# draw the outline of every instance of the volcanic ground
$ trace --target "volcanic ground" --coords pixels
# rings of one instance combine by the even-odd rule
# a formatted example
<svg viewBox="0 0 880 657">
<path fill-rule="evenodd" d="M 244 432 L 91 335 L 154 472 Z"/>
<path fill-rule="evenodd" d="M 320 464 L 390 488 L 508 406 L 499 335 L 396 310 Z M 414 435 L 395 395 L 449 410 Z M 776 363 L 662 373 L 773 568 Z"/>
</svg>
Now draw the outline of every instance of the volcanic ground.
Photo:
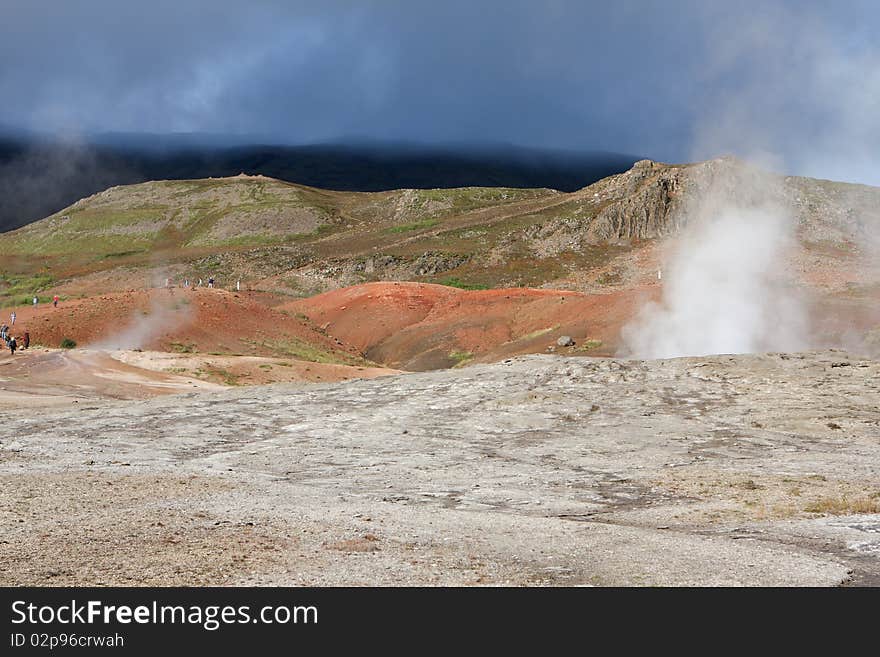
<svg viewBox="0 0 880 657">
<path fill-rule="evenodd" d="M 880 583 L 880 362 L 831 351 L 645 361 L 528 356 L 456 369 L 312 386 L 281 384 L 192 392 L 138 401 L 83 401 L 54 409 L 2 411 L 0 584 L 200 584 L 725 585 L 851 585 Z"/>
</svg>

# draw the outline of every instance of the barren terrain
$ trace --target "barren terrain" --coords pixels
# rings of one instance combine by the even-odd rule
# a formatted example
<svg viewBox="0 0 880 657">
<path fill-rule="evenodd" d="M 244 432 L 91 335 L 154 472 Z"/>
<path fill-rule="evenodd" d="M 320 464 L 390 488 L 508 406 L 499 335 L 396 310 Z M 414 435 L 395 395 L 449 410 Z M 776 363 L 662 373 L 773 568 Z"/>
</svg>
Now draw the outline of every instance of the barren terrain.
<svg viewBox="0 0 880 657">
<path fill-rule="evenodd" d="M 822 585 L 880 584 L 880 363 L 837 352 L 678 359 L 648 362 L 533 356 L 451 370 L 307 387 L 286 384 L 188 393 L 142 401 L 92 402 L 42 412 L 0 411 L 5 429 L 0 450 L 2 541 L 0 545 L 2 584 L 365 584 Z"/>
<path fill-rule="evenodd" d="M 278 382 L 310 383 L 330 382 L 390 375 L 397 373 L 394 369 L 332 364 L 277 358 L 121 350 L 69 350 L 32 348 L 12 356 L 7 353 L 0 355 L 0 409 L 19 409 L 23 412 L 48 406 L 57 407 L 69 404 L 110 400 L 132 400 L 196 390 L 221 390 L 230 386 L 267 384 Z"/>
</svg>

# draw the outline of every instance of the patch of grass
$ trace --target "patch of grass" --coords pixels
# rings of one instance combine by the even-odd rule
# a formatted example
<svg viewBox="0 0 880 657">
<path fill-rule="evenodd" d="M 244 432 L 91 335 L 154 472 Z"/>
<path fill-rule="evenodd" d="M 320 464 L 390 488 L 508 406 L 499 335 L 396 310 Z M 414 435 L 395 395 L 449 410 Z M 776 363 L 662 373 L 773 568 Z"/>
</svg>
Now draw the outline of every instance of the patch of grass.
<svg viewBox="0 0 880 657">
<path fill-rule="evenodd" d="M 232 386 L 240 385 L 239 379 L 241 375 L 237 375 L 222 368 L 207 366 L 206 367 L 205 371 L 207 375 L 220 378 L 225 385 Z"/>
<path fill-rule="evenodd" d="M 46 297 L 39 297 L 38 292 L 52 285 L 54 279 L 51 275 L 43 273 L 29 275 L 0 275 L 0 305 L 4 306 L 24 304 L 31 305 L 34 294 L 37 294 L 39 303 L 52 299 Z"/>
<path fill-rule="evenodd" d="M 188 371 L 187 370 L 186 368 L 178 367 L 170 367 L 164 369 L 165 372 L 173 374 L 182 374 Z"/>
<path fill-rule="evenodd" d="M 406 224 L 402 224 L 386 228 L 384 232 L 394 234 L 408 232 L 432 227 L 439 224 L 439 220 L 435 218 L 431 218 L 416 222 Z"/>
<path fill-rule="evenodd" d="M 225 239 L 217 239 L 207 240 L 201 243 L 215 247 L 223 246 L 225 247 L 270 246 L 284 244 L 302 235 L 308 235 L 303 233 L 292 233 L 288 235 L 263 235 L 259 234 L 249 235 L 242 235 Z"/>
<path fill-rule="evenodd" d="M 194 353 L 195 349 L 195 344 L 186 344 L 175 342 L 169 344 L 172 351 L 179 353 Z"/>
<path fill-rule="evenodd" d="M 859 514 L 867 514 L 880 513 L 880 500 L 876 495 L 872 497 L 849 497 L 845 496 L 833 498 L 834 497 L 825 498 L 815 501 L 806 506 L 804 510 L 810 513 L 836 515 Z"/>
<path fill-rule="evenodd" d="M 313 231 L 310 233 L 299 233 L 287 235 L 284 239 L 284 242 L 289 243 L 297 243 L 314 239 L 319 239 L 330 235 L 337 231 L 340 227 L 338 224 L 328 222 L 320 225 Z"/>
<path fill-rule="evenodd" d="M 454 351 L 449 354 L 449 358 L 455 362 L 455 365 L 452 367 L 460 367 L 473 360 L 474 356 L 473 352 L 463 351 Z"/>
<path fill-rule="evenodd" d="M 329 364 L 359 365 L 368 364 L 364 359 L 342 352 L 331 352 L 319 348 L 295 337 L 289 337 L 282 340 L 265 340 L 259 341 L 242 338 L 243 343 L 264 348 L 277 354 L 281 354 L 301 360 L 318 363 Z"/>
<path fill-rule="evenodd" d="M 51 255 L 60 256 L 101 256 L 105 253 L 126 250 L 133 245 L 139 250 L 147 250 L 152 245 L 148 235 L 118 235 L 100 234 L 89 232 L 71 232 L 63 234 L 42 236 L 38 235 L 31 235 L 20 237 L 9 244 L 9 252 L 22 255 L 41 256 Z"/>
<path fill-rule="evenodd" d="M 33 295 L 22 298 L 14 297 L 4 297 L 0 294 L 0 307 L 6 307 L 23 305 L 30 306 L 32 305 Z M 51 303 L 52 298 L 47 296 L 41 296 L 37 295 L 39 304 Z"/>
<path fill-rule="evenodd" d="M 574 351 L 583 352 L 589 351 L 602 346 L 603 341 L 596 339 L 587 339 L 580 345 Z"/>
<path fill-rule="evenodd" d="M 60 345 L 61 349 L 72 349 L 76 347 L 77 343 L 73 340 L 66 337 L 61 340 Z"/>
<path fill-rule="evenodd" d="M 437 282 L 441 285 L 467 290 L 484 290 L 489 289 L 489 286 L 478 283 L 470 283 L 462 280 L 456 277 L 448 277 Z"/>
<path fill-rule="evenodd" d="M 423 189 L 416 192 L 417 197 L 421 203 L 421 207 L 426 208 L 429 201 L 437 202 L 448 207 L 438 210 L 444 214 L 449 214 L 455 212 L 465 212 L 469 210 L 495 205 L 501 205 L 512 202 L 545 196 L 553 193 L 546 189 L 528 189 L 497 187 L 466 187 L 462 188 Z"/>
</svg>

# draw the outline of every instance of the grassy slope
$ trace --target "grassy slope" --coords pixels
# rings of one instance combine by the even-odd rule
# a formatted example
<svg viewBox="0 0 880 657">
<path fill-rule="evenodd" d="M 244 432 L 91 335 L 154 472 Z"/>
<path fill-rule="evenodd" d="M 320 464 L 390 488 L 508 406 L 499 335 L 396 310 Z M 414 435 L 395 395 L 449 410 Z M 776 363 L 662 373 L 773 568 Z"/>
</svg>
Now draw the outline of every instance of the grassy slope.
<svg viewBox="0 0 880 657">
<path fill-rule="evenodd" d="M 618 275 L 617 263 L 640 244 L 598 242 L 583 238 L 595 216 L 611 203 L 636 192 L 640 180 L 623 173 L 570 194 L 544 189 L 477 188 L 413 190 L 367 193 L 320 190 L 258 176 L 182 181 L 157 181 L 113 188 L 83 200 L 48 218 L 0 236 L 0 305 L 51 289 L 57 282 L 102 271 L 143 270 L 176 264 L 191 274 L 210 270 L 251 281 L 273 279 L 271 289 L 300 295 L 316 291 L 302 287 L 301 269 L 329 269 L 323 276 L 348 284 L 393 277 L 472 288 L 551 285 L 573 274 L 593 271 L 600 286 L 613 285 Z M 852 199 L 853 186 L 789 177 L 793 201 L 805 215 L 827 216 L 832 209 L 875 204 L 878 189 L 866 188 L 864 203 Z M 390 268 L 372 267 L 372 260 L 392 261 Z M 667 171 L 673 167 L 660 166 L 654 171 Z"/>
<path fill-rule="evenodd" d="M 0 236 L 0 254 L 54 257 L 86 253 L 96 258 L 122 257 L 151 250 L 173 248 L 183 250 L 207 247 L 300 243 L 325 236 L 331 232 L 365 224 L 378 233 L 404 233 L 435 226 L 445 217 L 482 207 L 501 205 L 517 200 L 545 196 L 549 191 L 477 188 L 366 193 L 324 191 L 260 177 L 231 178 L 188 181 L 160 181 L 114 188 L 80 201 L 48 218 Z M 280 222 L 254 231 L 255 218 L 284 211 L 308 220 L 303 222 Z M 218 230 L 218 224 L 239 222 L 230 235 Z"/>
<path fill-rule="evenodd" d="M 188 181 L 159 181 L 113 188 L 83 200 L 43 220 L 0 236 L 0 305 L 48 289 L 59 280 L 122 266 L 140 267 L 210 258 L 221 267 L 227 254 L 257 249 L 266 254 L 305 254 L 305 260 L 356 258 L 380 252 L 407 259 L 428 251 L 474 256 L 498 246 L 513 231 L 541 220 L 546 212 L 568 195 L 544 189 L 470 188 L 361 193 L 320 190 L 261 177 L 239 177 Z M 491 286 L 497 283 L 480 268 L 466 268 L 440 278 L 464 285 Z M 529 282 L 542 282 L 547 276 L 538 272 Z M 520 256 L 512 252 L 511 262 Z"/>
</svg>

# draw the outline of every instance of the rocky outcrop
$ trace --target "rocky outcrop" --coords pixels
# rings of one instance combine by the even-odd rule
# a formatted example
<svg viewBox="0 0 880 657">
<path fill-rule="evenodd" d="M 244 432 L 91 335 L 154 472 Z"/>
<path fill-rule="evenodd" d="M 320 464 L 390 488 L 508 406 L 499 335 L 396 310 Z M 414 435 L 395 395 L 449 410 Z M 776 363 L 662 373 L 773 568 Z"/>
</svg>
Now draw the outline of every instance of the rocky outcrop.
<svg viewBox="0 0 880 657">
<path fill-rule="evenodd" d="M 689 222 L 716 215 L 721 207 L 762 207 L 785 213 L 795 221 L 803 238 L 815 242 L 869 242 L 880 226 L 880 189 L 858 185 L 779 175 L 732 157 L 724 157 L 694 164 L 671 165 L 645 160 L 636 163 L 630 171 L 599 182 L 578 192 L 599 202 L 595 215 L 587 227 L 588 241 L 595 243 L 656 238 L 675 233 Z"/>
<path fill-rule="evenodd" d="M 679 210 L 681 203 L 680 197 L 683 186 L 684 168 L 670 167 L 646 160 L 638 162 L 629 172 L 618 176 L 619 196 L 599 210 L 590 228 L 590 234 L 594 241 L 606 241 L 656 238 L 677 229 L 681 218 Z"/>
</svg>

